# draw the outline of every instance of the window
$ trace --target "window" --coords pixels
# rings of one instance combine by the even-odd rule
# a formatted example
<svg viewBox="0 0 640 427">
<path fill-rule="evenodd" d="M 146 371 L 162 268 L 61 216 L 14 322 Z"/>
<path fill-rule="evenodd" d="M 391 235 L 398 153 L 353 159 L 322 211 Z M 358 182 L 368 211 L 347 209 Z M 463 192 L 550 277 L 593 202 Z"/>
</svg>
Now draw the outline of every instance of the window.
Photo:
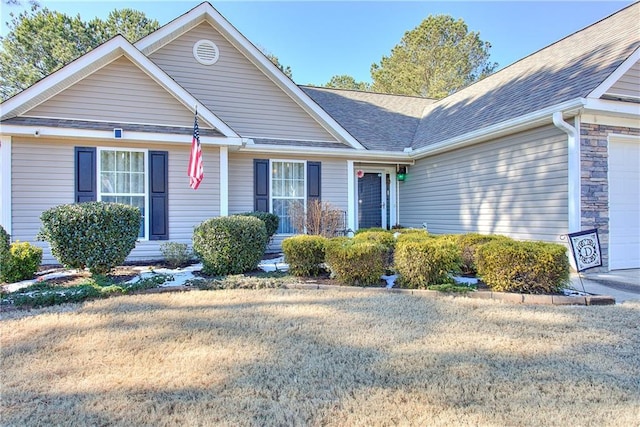
<svg viewBox="0 0 640 427">
<path fill-rule="evenodd" d="M 280 222 L 277 234 L 295 234 L 296 230 L 293 227 L 290 215 L 290 207 L 296 203 L 305 203 L 306 198 L 305 189 L 305 161 L 271 161 L 271 212 L 279 216 Z"/>
<path fill-rule="evenodd" d="M 147 237 L 147 221 L 146 208 L 147 204 L 146 151 L 139 151 L 120 149 L 99 149 L 98 176 L 98 195 L 97 200 L 107 202 L 116 202 L 139 207 L 141 214 L 139 237 L 143 239 Z"/>
</svg>

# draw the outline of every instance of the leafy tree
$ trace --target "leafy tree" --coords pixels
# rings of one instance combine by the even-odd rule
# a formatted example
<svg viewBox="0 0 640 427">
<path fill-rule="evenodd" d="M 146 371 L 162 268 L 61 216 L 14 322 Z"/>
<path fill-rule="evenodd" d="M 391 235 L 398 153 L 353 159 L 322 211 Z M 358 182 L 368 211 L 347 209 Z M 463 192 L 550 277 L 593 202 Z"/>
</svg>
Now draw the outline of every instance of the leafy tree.
<svg viewBox="0 0 640 427">
<path fill-rule="evenodd" d="M 477 32 L 469 32 L 466 23 L 461 19 L 455 20 L 449 15 L 430 16 L 417 27 L 405 33 L 400 43 L 392 49 L 390 56 L 384 56 L 379 64 L 372 64 L 371 71 L 374 91 L 388 93 L 430 97 L 440 99 L 492 73 L 497 67 L 497 63 L 489 63 L 489 55 L 490 43 L 482 41 Z"/>
<path fill-rule="evenodd" d="M 24 11 L 16 16 L 10 13 L 9 32 L 6 37 L 0 37 L 1 46 L 0 55 L 0 94 L 3 100 L 12 96 L 60 68 L 117 34 L 121 33 L 133 42 L 159 27 L 158 21 L 147 19 L 144 14 L 130 9 L 114 10 L 106 21 L 95 19 L 87 23 L 83 21 L 79 15 L 72 17 L 46 8 L 42 9 L 37 3 L 33 3 L 29 11 Z"/>
<path fill-rule="evenodd" d="M 371 85 L 366 82 L 357 82 L 352 76 L 346 75 L 334 75 L 329 82 L 323 86 L 328 88 L 343 89 L 365 91 L 371 91 Z"/>
<path fill-rule="evenodd" d="M 286 75 L 291 79 L 293 80 L 292 70 L 291 70 L 290 66 L 283 66 L 279 61 L 278 57 L 271 53 L 269 53 L 263 50 L 263 52 L 271 62 L 275 65 Z"/>
</svg>

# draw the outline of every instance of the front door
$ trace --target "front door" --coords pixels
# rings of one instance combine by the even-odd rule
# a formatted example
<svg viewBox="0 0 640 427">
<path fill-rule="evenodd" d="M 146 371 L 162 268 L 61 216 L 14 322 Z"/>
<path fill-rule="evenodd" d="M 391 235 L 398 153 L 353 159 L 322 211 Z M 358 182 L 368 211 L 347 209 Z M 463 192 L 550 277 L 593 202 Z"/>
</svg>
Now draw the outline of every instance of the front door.
<svg viewBox="0 0 640 427">
<path fill-rule="evenodd" d="M 385 212 L 385 201 L 383 198 L 383 182 L 382 178 L 384 174 L 380 173 L 364 173 L 358 179 L 358 229 L 377 227 L 383 227 L 383 212 Z"/>
</svg>

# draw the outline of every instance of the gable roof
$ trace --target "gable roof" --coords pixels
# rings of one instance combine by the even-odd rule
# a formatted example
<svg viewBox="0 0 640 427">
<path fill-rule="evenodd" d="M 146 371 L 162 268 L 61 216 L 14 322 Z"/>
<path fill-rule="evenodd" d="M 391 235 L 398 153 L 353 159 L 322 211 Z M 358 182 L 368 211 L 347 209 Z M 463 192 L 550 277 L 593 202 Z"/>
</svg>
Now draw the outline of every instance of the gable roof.
<svg viewBox="0 0 640 427">
<path fill-rule="evenodd" d="M 419 149 L 450 140 L 460 136 L 532 113 L 562 105 L 574 100 L 586 97 L 608 78 L 611 74 L 640 48 L 640 3 L 636 3 L 533 54 L 458 92 L 426 107 L 411 148 Z"/>
<path fill-rule="evenodd" d="M 232 25 L 208 2 L 203 2 L 188 12 L 140 40 L 135 45 L 144 55 L 149 56 L 171 42 L 204 22 L 208 23 L 265 75 L 281 90 L 323 127 L 338 140 L 344 142 L 349 147 L 361 150 L 366 149 L 330 115 L 318 105 L 287 76 L 277 67 L 254 45 Z"/>
<path fill-rule="evenodd" d="M 118 35 L 16 95 L 2 104 L 2 118 L 4 122 L 26 112 L 69 87 L 103 67 L 124 56 L 139 68 L 180 102 L 187 109 L 191 110 L 191 106 L 198 106 L 200 118 L 214 127 L 226 137 L 239 138 L 236 133 L 213 113 L 203 106 L 191 95 L 132 45 L 122 36 Z"/>
<path fill-rule="evenodd" d="M 401 151 L 409 146 L 426 106 L 435 102 L 435 100 L 425 98 L 347 90 L 303 86 L 302 88 L 314 101 L 320 105 L 369 150 Z"/>
</svg>

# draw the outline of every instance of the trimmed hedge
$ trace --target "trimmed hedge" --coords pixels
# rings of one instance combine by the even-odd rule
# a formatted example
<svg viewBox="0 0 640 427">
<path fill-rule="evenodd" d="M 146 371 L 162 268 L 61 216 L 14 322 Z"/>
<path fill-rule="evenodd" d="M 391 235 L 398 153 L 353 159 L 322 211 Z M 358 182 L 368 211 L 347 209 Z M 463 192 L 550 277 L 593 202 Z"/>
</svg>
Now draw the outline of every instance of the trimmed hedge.
<svg viewBox="0 0 640 427">
<path fill-rule="evenodd" d="M 289 272 L 295 276 L 316 276 L 323 270 L 322 265 L 325 260 L 325 246 L 328 238 L 317 235 L 297 235 L 283 240 L 282 245 L 282 249 L 284 253 L 285 262 L 289 264 Z"/>
<path fill-rule="evenodd" d="M 263 221 L 265 225 L 269 241 L 274 236 L 278 229 L 279 225 L 279 216 L 275 214 L 268 212 L 258 211 L 249 212 L 236 214 L 242 216 L 248 216 L 255 217 Z"/>
<path fill-rule="evenodd" d="M 424 229 L 404 229 L 397 232 L 396 245 L 401 242 L 406 242 L 408 241 L 417 242 L 434 239 L 435 238 Z"/>
<path fill-rule="evenodd" d="M 381 229 L 369 229 L 355 234 L 353 238 L 354 242 L 358 243 L 367 242 L 380 244 L 385 247 L 385 254 L 383 254 L 383 265 L 385 270 L 391 269 L 393 265 L 393 257 L 396 240 L 393 232 Z"/>
<path fill-rule="evenodd" d="M 89 268 L 92 274 L 107 274 L 112 268 L 123 263 L 126 258 L 134 248 L 138 237 L 141 219 L 139 208 L 119 203 L 97 202 L 87 202 L 85 203 L 60 205 L 43 212 L 40 218 L 42 226 L 38 237 L 50 243 L 53 256 L 65 267 L 80 269 Z"/>
<path fill-rule="evenodd" d="M 9 253 L 2 256 L 2 267 L 0 271 L 0 282 L 12 283 L 33 278 L 39 266 L 42 261 L 43 253 L 42 249 L 27 242 L 15 242 L 10 245 Z"/>
<path fill-rule="evenodd" d="M 498 240 L 513 241 L 509 237 L 498 235 L 489 235 L 477 233 L 468 233 L 464 234 L 441 235 L 437 238 L 450 241 L 458 246 L 461 255 L 460 270 L 462 274 L 471 275 L 477 274 L 477 268 L 476 264 L 477 256 L 477 252 L 480 247 L 489 242 Z"/>
<path fill-rule="evenodd" d="M 569 281 L 570 266 L 565 247 L 561 244 L 542 242 L 525 242 L 510 240 L 496 240 L 479 247 L 477 261 L 478 272 L 482 279 L 494 291 L 529 293 L 533 294 L 544 293 L 556 293 L 565 288 Z"/>
<path fill-rule="evenodd" d="M 7 266 L 7 262 L 6 258 L 10 256 L 10 236 L 0 224 L 0 281 L 1 281 Z"/>
<path fill-rule="evenodd" d="M 219 275 L 238 274 L 256 269 L 266 249 L 268 238 L 265 222 L 253 216 L 234 215 L 226 217 L 218 217 L 209 219 L 195 227 L 193 235 L 193 251 L 201 260 L 203 264 L 203 273 L 215 276 Z"/>
<path fill-rule="evenodd" d="M 346 285 L 357 285 L 361 286 L 374 285 L 378 285 L 385 270 L 384 260 L 387 252 L 387 248 L 379 243 L 369 242 L 359 242 L 346 237 L 337 237 L 329 240 L 326 245 L 325 250 L 325 262 L 337 280 Z"/>
<path fill-rule="evenodd" d="M 427 288 L 427 286 L 454 282 L 449 273 L 454 273 L 458 271 L 460 260 L 460 253 L 456 245 L 443 239 L 420 237 L 416 240 L 400 240 L 396 243 L 395 260 L 395 269 L 400 276 L 399 283 L 400 287 L 415 288 Z"/>
</svg>

